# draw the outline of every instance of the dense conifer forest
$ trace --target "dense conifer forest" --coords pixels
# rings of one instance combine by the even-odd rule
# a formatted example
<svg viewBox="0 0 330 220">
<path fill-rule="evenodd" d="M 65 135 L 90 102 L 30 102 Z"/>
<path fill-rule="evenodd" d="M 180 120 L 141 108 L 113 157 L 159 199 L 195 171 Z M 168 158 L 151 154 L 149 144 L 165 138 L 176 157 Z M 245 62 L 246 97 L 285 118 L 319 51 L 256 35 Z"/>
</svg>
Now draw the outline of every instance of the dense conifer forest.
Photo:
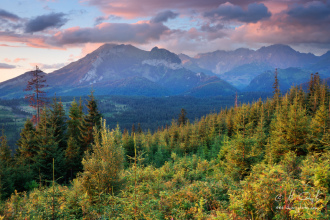
<svg viewBox="0 0 330 220">
<path fill-rule="evenodd" d="M 142 130 L 154 132 L 159 128 L 169 126 L 172 120 L 177 118 L 183 107 L 187 112 L 187 117 L 192 122 L 212 112 L 219 112 L 234 105 L 235 95 L 231 96 L 222 96 L 203 98 L 197 98 L 189 96 L 150 97 L 140 96 L 96 96 L 98 109 L 102 114 L 102 118 L 107 120 L 107 126 L 113 130 L 119 124 L 122 131 L 125 129 L 131 131 L 133 123 L 136 127 L 140 123 Z M 27 118 L 31 118 L 36 111 L 27 105 L 30 103 L 22 98 L 20 99 L 0 99 L 0 128 L 5 128 L 4 133 L 7 137 L 8 143 L 13 153 L 17 148 L 17 141 L 20 137 L 20 133 L 23 128 Z M 61 100 L 66 116 L 65 120 L 69 120 L 68 115 L 73 100 L 79 101 L 81 98 L 83 109 L 83 113 L 87 113 L 87 108 L 88 96 L 76 97 L 68 96 L 58 97 L 58 101 Z M 272 95 L 272 93 L 260 92 L 246 92 L 242 93 L 238 93 L 238 101 L 241 103 L 250 103 L 261 98 L 265 100 Z M 53 97 L 49 96 L 47 101 L 48 105 L 52 103 Z"/>
<path fill-rule="evenodd" d="M 17 152 L 12 156 L 4 132 L 0 139 L 0 219 L 330 219 L 330 93 L 326 84 L 322 84 L 318 74 L 311 76 L 307 93 L 298 87 L 293 87 L 285 94 L 281 94 L 278 88 L 279 81 L 275 80 L 273 97 L 264 101 L 260 100 L 249 104 L 239 104 L 216 113 L 211 113 L 194 122 L 187 119 L 187 113 L 183 108 L 171 125 L 150 131 L 136 124 L 130 130 L 117 127 L 113 129 L 108 128 L 107 121 L 103 119 L 94 96 L 90 95 L 87 102 L 87 113 L 83 112 L 84 104 L 80 101 L 74 99 L 69 109 L 67 121 L 62 101 L 54 98 L 50 107 L 43 107 L 38 125 L 27 120 L 20 134 Z"/>
</svg>

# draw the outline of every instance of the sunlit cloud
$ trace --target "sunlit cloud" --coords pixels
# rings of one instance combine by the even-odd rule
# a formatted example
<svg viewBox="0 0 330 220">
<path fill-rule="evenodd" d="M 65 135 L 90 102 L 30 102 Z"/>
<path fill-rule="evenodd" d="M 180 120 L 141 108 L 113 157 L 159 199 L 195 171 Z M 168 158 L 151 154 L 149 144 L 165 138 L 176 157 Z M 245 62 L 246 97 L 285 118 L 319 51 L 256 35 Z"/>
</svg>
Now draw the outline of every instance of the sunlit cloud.
<svg viewBox="0 0 330 220">
<path fill-rule="evenodd" d="M 185 11 L 185 12 L 193 10 L 197 11 L 202 12 L 216 8 L 221 4 L 225 3 L 229 0 L 203 0 L 205 1 L 197 0 L 169 0 L 165 1 L 161 0 L 139 0 L 141 1 L 131 0 L 110 1 L 106 0 L 84 0 L 83 3 L 87 3 L 90 5 L 98 7 L 103 13 L 107 14 L 111 14 L 130 19 L 134 18 L 150 16 L 154 16 L 155 14 L 165 10 L 175 9 L 182 12 Z M 244 6 L 251 3 L 256 2 L 263 2 L 260 0 L 232 0 L 231 3 L 237 5 Z"/>
</svg>

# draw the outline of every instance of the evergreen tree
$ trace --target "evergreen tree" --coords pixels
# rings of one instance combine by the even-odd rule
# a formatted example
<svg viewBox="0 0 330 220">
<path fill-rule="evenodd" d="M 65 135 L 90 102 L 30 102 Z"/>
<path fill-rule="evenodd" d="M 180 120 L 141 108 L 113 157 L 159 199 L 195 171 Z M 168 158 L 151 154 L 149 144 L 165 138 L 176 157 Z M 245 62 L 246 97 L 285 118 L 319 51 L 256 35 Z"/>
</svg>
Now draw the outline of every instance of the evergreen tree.
<svg viewBox="0 0 330 220">
<path fill-rule="evenodd" d="M 316 74 L 311 74 L 311 79 L 309 83 L 307 98 L 307 102 L 309 113 L 311 113 L 313 116 L 317 110 L 320 104 L 324 103 L 326 99 L 326 94 L 328 93 L 327 89 L 328 90 L 327 86 L 321 84 L 321 81 L 319 76 L 318 73 L 314 73 Z"/>
<path fill-rule="evenodd" d="M 53 103 L 51 104 L 50 115 L 50 123 L 51 125 L 54 129 L 54 134 L 56 142 L 58 142 L 59 148 L 64 151 L 67 147 L 66 132 L 67 127 L 66 122 L 66 118 L 65 113 L 62 102 L 57 100 L 56 95 L 54 99 L 53 97 Z"/>
<path fill-rule="evenodd" d="M 53 179 L 53 157 L 55 161 L 55 178 L 58 179 L 65 175 L 64 168 L 64 157 L 63 150 L 59 148 L 59 144 L 56 138 L 55 133 L 55 129 L 50 122 L 51 122 L 50 117 L 50 113 L 48 108 L 44 107 L 40 117 L 40 121 L 38 125 L 36 130 L 37 148 L 38 149 L 37 154 L 35 158 L 36 164 L 35 172 L 39 172 L 42 180 L 48 180 L 48 181 Z M 65 179 L 60 179 L 61 182 Z"/>
<path fill-rule="evenodd" d="M 123 145 L 123 147 L 125 151 L 126 158 L 128 162 L 132 162 L 133 159 L 135 154 L 134 146 L 134 142 L 133 138 L 134 134 L 132 131 L 132 135 L 127 134 L 129 133 L 124 133 L 123 136 L 123 141 L 122 139 Z"/>
<path fill-rule="evenodd" d="M 132 127 L 131 133 L 134 134 L 136 131 L 134 123 L 133 122 Z"/>
<path fill-rule="evenodd" d="M 20 138 L 17 143 L 18 147 L 17 152 L 17 158 L 21 163 L 26 164 L 33 164 L 34 162 L 34 158 L 37 153 L 36 131 L 35 127 L 33 125 L 32 121 L 29 119 L 27 119 L 23 128 L 20 134 Z"/>
<path fill-rule="evenodd" d="M 68 172 L 68 177 L 73 178 L 77 173 L 78 172 L 82 170 L 82 166 L 81 162 L 84 154 L 83 150 L 81 147 L 82 144 L 80 140 L 82 136 L 81 132 L 79 128 L 82 124 L 83 114 L 82 108 L 82 104 L 81 99 L 79 105 L 78 104 L 74 99 L 72 103 L 71 102 L 71 107 L 69 111 L 69 120 L 67 121 L 68 127 L 67 135 L 68 139 L 67 144 L 67 149 L 65 150 L 66 166 L 69 173 Z"/>
<path fill-rule="evenodd" d="M 143 132 L 141 126 L 141 125 L 142 124 L 138 123 L 137 133 L 140 134 L 144 133 Z"/>
<path fill-rule="evenodd" d="M 308 147 L 310 152 L 323 152 L 326 150 L 330 150 L 330 134 L 329 136 L 330 131 L 330 127 L 329 126 L 330 122 L 329 115 L 329 111 L 323 103 L 316 112 L 314 117 L 312 119 L 310 129 L 311 130 L 309 138 L 308 138 L 310 143 Z"/>
<path fill-rule="evenodd" d="M 30 190 L 29 184 L 34 183 L 38 176 L 36 161 L 36 157 L 38 153 L 39 147 L 38 149 L 36 130 L 31 120 L 27 119 L 25 123 L 24 127 L 21 131 L 20 138 L 17 142 L 18 149 L 17 149 L 15 157 L 15 164 L 13 180 L 14 186 L 17 191 L 21 191 Z"/>
<path fill-rule="evenodd" d="M 278 72 L 276 67 L 274 75 L 274 82 L 273 86 L 274 92 L 273 90 L 274 95 L 279 95 L 280 93 L 279 85 L 278 76 Z"/>
<path fill-rule="evenodd" d="M 12 159 L 10 149 L 7 142 L 7 138 L 4 134 L 4 132 L 2 129 L 2 134 L 0 137 L 0 201 L 1 203 L 1 199 L 7 198 L 13 191 L 14 190 L 13 185 L 11 169 Z"/>
<path fill-rule="evenodd" d="M 104 122 L 101 129 L 94 128 L 95 143 L 92 146 L 93 153 L 88 152 L 83 160 L 83 168 L 84 172 L 79 177 L 81 181 L 83 187 L 85 191 L 90 197 L 92 199 L 104 193 L 111 193 L 114 188 L 114 190 L 118 189 L 118 183 L 120 178 L 119 174 L 123 168 L 124 162 L 124 154 L 123 149 L 120 142 L 121 136 L 119 129 L 117 129 L 114 131 L 110 131 L 106 126 L 105 122 Z"/>
<path fill-rule="evenodd" d="M 7 167 L 12 161 L 11 152 L 8 144 L 6 135 L 4 134 L 4 130 L 2 130 L 2 135 L 0 137 L 0 163 L 5 164 Z"/>
<path fill-rule="evenodd" d="M 298 104 L 298 100 L 296 98 L 291 106 L 286 95 L 283 100 L 281 108 L 275 113 L 275 117 L 272 122 L 272 125 L 270 137 L 270 144 L 268 145 L 267 156 L 270 162 L 275 163 L 279 161 L 283 158 L 284 154 L 290 151 L 294 152 L 298 155 L 306 155 L 307 151 L 307 139 L 309 130 L 308 129 L 308 118 L 305 110 L 302 106 Z"/>
<path fill-rule="evenodd" d="M 239 133 L 234 136 L 228 144 L 225 148 L 228 148 L 227 153 L 225 157 L 226 159 L 225 161 L 226 171 L 231 174 L 232 177 L 236 180 L 242 180 L 245 176 L 249 174 L 251 167 L 253 164 L 253 160 L 255 155 L 251 155 L 252 151 L 253 141 L 251 138 L 247 138 L 242 135 L 240 131 Z"/>
<path fill-rule="evenodd" d="M 185 109 L 182 108 L 178 118 L 178 125 L 181 126 L 185 125 L 187 121 L 187 119 L 186 114 L 187 114 Z"/>
<path fill-rule="evenodd" d="M 80 146 L 77 139 L 73 136 L 69 136 L 67 144 L 68 146 L 66 150 L 65 151 L 65 160 L 66 168 L 68 172 L 67 176 L 71 179 L 73 179 L 76 175 L 76 174 L 82 170 L 82 162 L 81 164 L 83 154 L 80 151 Z"/>
<path fill-rule="evenodd" d="M 273 92 L 274 94 L 273 99 L 275 103 L 273 104 L 277 105 L 279 104 L 280 98 L 280 91 L 279 87 L 278 72 L 276 67 L 274 75 L 274 82 L 273 87 L 274 91 Z"/>
<path fill-rule="evenodd" d="M 101 125 L 100 121 L 102 116 L 98 110 L 97 103 L 93 94 L 92 90 L 87 104 L 88 114 L 83 117 L 82 124 L 79 128 L 82 135 L 80 139 L 82 143 L 82 150 L 85 151 L 90 148 L 94 140 L 93 131 L 93 127 L 95 126 L 97 130 L 99 130 Z"/>
</svg>

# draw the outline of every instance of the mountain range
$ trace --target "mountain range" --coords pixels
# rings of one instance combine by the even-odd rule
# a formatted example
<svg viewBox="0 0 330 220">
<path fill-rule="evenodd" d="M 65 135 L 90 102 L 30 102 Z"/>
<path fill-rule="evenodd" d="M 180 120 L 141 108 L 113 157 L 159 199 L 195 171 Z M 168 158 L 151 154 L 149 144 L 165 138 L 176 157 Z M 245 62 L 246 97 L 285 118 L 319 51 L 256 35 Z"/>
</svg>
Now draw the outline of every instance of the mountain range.
<svg viewBox="0 0 330 220">
<path fill-rule="evenodd" d="M 288 90 L 292 84 L 296 85 L 309 81 L 311 73 L 319 72 L 322 78 L 330 77 L 330 51 L 320 57 L 310 53 L 301 53 L 285 45 L 275 45 L 263 47 L 256 51 L 243 48 L 232 51 L 216 51 L 208 53 L 198 54 L 194 57 L 183 54 L 177 55 L 167 50 L 155 47 L 150 51 L 145 51 L 130 45 L 105 44 L 93 52 L 78 60 L 60 69 L 45 75 L 48 86 L 46 90 L 50 94 L 79 96 L 89 94 L 92 88 L 96 95 L 132 95 L 155 96 L 186 95 L 198 97 L 203 97 L 223 95 L 231 95 L 239 91 L 272 91 L 273 76 L 275 68 L 278 68 L 278 77 L 280 82 L 281 90 Z M 16 98 L 23 97 L 27 81 L 31 78 L 31 71 L 14 78 L 0 83 L 0 98 Z"/>
</svg>

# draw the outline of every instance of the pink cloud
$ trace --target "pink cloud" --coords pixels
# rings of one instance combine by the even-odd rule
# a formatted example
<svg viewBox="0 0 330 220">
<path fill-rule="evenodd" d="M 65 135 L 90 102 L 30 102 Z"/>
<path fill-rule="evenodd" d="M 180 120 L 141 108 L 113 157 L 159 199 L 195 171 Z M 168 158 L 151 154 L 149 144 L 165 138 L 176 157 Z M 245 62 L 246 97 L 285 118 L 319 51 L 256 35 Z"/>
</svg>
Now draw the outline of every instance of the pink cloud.
<svg viewBox="0 0 330 220">
<path fill-rule="evenodd" d="M 216 8 L 221 4 L 225 3 L 229 0 L 202 0 L 204 1 L 196 0 L 165 0 L 167 1 L 161 0 L 119 0 L 110 1 L 106 0 L 85 0 L 88 4 L 99 7 L 102 12 L 108 15 L 114 15 L 130 19 L 140 17 L 153 16 L 160 11 L 176 9 L 182 11 L 188 11 L 192 10 L 203 11 L 212 9 Z M 232 0 L 231 3 L 234 4 L 244 6 L 250 3 L 257 2 L 263 2 L 260 0 L 254 0 L 256 1 L 248 0 Z"/>
<path fill-rule="evenodd" d="M 3 59 L 3 60 L 8 63 L 14 62 L 12 63 L 17 63 L 21 61 L 25 61 L 28 59 L 24 58 L 15 58 L 14 60 L 8 59 L 10 58 L 7 58 Z"/>
<path fill-rule="evenodd" d="M 17 63 L 22 61 L 26 61 L 28 59 L 24 58 L 17 58 L 12 61 L 15 63 Z"/>
</svg>

